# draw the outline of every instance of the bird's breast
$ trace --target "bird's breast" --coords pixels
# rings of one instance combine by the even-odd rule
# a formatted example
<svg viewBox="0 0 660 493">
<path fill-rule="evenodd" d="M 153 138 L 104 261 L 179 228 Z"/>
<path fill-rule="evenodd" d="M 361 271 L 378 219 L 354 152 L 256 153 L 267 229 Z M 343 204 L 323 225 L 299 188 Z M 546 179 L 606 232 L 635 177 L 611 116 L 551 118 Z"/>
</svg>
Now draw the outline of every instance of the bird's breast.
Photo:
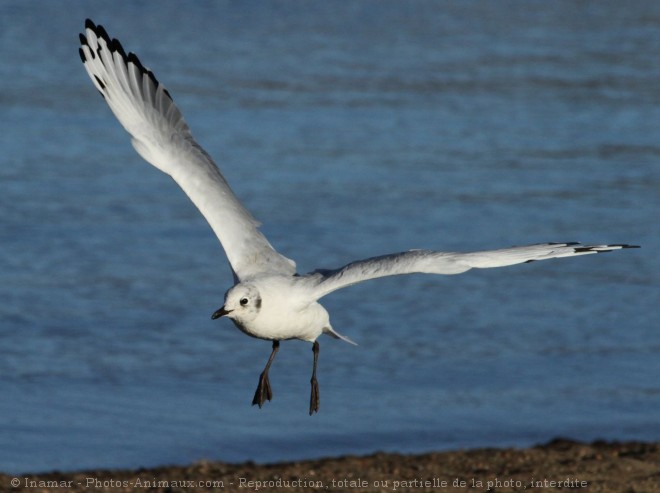
<svg viewBox="0 0 660 493">
<path fill-rule="evenodd" d="M 250 322 L 243 322 L 239 320 L 234 320 L 235 325 L 243 332 L 253 337 L 269 340 L 277 340 L 298 339 L 313 342 L 329 324 L 328 315 L 324 308 L 317 303 L 313 303 L 309 306 L 302 309 L 289 306 L 272 306 L 264 301 L 258 316 Z"/>
</svg>

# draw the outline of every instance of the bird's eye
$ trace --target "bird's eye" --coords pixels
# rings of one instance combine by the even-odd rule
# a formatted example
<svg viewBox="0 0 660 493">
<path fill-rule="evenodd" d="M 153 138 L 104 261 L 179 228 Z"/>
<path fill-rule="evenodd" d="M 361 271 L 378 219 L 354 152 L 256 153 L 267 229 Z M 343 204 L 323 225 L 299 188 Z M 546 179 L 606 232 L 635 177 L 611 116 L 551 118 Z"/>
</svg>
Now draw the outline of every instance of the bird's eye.
<svg viewBox="0 0 660 493">
<path fill-rule="evenodd" d="M 248 298 L 244 298 L 246 297 L 240 299 L 240 305 L 242 306 L 246 306 L 249 302 Z"/>
</svg>

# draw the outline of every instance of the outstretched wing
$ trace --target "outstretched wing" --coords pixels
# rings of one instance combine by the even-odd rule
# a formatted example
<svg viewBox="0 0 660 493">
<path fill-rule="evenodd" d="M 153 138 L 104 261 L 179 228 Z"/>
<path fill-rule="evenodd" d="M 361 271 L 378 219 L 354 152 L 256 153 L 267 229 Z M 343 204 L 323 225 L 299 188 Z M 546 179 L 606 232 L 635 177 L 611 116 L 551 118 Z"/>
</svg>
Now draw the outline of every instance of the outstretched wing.
<svg viewBox="0 0 660 493">
<path fill-rule="evenodd" d="M 295 263 L 276 252 L 258 228 L 259 224 L 241 204 L 210 157 L 193 138 L 187 124 L 164 86 L 144 67 L 133 53 L 126 54 L 118 40 L 110 39 L 103 27 L 87 20 L 85 24 L 86 35 L 80 34 L 80 56 L 91 79 L 121 124 L 131 134 L 133 147 L 147 161 L 173 178 L 202 213 L 221 242 L 236 277 L 243 280 L 264 272 L 295 274 Z"/>
<path fill-rule="evenodd" d="M 314 284 L 314 298 L 318 299 L 338 289 L 367 280 L 381 277 L 416 273 L 443 274 L 447 275 L 463 273 L 473 268 L 486 268 L 499 267 L 541 260 L 606 252 L 626 248 L 637 248 L 637 246 L 624 244 L 587 246 L 572 242 L 570 243 L 548 243 L 494 250 L 465 253 L 416 250 L 376 257 L 354 262 L 335 270 L 318 270 L 307 275 Z"/>
</svg>

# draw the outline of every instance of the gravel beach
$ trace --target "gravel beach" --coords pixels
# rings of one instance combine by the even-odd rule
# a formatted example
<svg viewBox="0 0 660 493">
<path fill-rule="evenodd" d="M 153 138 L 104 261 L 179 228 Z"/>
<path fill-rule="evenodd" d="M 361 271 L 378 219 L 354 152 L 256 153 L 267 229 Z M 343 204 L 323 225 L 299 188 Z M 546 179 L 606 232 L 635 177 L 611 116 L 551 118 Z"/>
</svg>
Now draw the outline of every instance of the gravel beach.
<svg viewBox="0 0 660 493">
<path fill-rule="evenodd" d="M 239 491 L 335 492 L 342 491 L 385 492 L 389 491 L 418 492 L 426 491 L 455 492 L 495 491 L 499 492 L 584 490 L 590 492 L 660 492 L 660 451 L 658 444 L 637 442 L 618 443 L 598 442 L 587 444 L 557 438 L 546 444 L 525 449 L 479 449 L 409 455 L 381 453 L 365 456 L 352 456 L 262 465 L 249 462 L 240 464 L 203 461 L 191 465 L 129 470 L 97 470 L 69 473 L 24 474 L 15 476 L 0 474 L 0 491 L 148 491 L 152 492 Z"/>
</svg>

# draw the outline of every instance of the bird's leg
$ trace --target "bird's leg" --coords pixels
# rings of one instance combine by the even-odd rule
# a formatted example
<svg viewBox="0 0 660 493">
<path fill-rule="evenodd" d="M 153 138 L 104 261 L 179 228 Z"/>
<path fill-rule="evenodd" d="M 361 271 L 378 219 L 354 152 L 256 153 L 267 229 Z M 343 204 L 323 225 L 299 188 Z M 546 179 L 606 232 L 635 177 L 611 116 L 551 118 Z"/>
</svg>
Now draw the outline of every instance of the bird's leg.
<svg viewBox="0 0 660 493">
<path fill-rule="evenodd" d="M 252 405 L 257 405 L 261 408 L 263 404 L 266 400 L 270 401 L 272 398 L 272 391 L 270 386 L 268 373 L 273 360 L 279 348 L 279 341 L 274 339 L 272 346 L 272 351 L 267 363 L 262 373 L 260 374 L 259 381 L 252 403 Z"/>
<path fill-rule="evenodd" d="M 320 401 L 319 390 L 318 384 L 316 376 L 318 356 L 319 350 L 319 343 L 315 341 L 312 348 L 313 354 L 313 371 L 312 376 L 310 381 L 311 383 L 310 409 L 309 411 L 310 417 L 314 412 L 318 412 L 319 408 Z"/>
</svg>

